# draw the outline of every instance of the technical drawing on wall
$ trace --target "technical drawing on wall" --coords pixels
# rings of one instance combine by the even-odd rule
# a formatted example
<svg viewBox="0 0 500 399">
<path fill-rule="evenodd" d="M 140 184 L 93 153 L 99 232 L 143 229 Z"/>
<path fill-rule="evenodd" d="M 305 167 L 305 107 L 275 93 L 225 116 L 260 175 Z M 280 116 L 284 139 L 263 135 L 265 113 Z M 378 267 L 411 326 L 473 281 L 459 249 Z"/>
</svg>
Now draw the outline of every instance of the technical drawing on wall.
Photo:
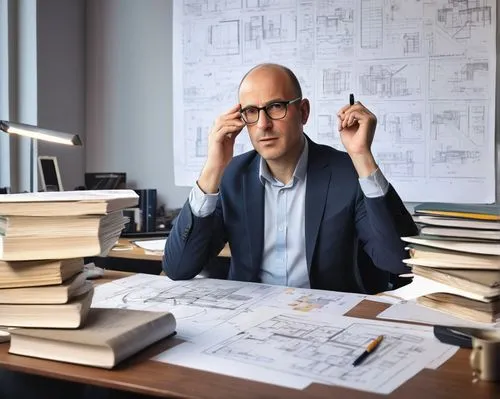
<svg viewBox="0 0 500 399">
<path fill-rule="evenodd" d="M 496 54 L 495 41 L 497 5 L 494 0 L 284 0 L 204 1 L 182 0 L 173 4 L 174 98 L 174 162 L 176 184 L 190 186 L 195 182 L 206 159 L 207 135 L 217 116 L 238 103 L 238 86 L 245 73 L 259 62 L 276 62 L 291 68 L 297 75 L 303 89 L 303 96 L 311 101 L 311 114 L 304 132 L 314 140 L 344 150 L 337 127 L 336 112 L 346 104 L 351 93 L 377 116 L 378 124 L 373 146 L 376 161 L 405 201 L 492 202 L 495 198 L 495 134 L 494 127 Z M 253 148 L 244 130 L 237 138 L 236 155 Z M 451 132 L 443 133 L 448 125 L 459 135 L 453 138 Z M 448 102 L 454 103 L 450 109 L 441 109 Z M 454 127 L 455 120 L 460 120 L 460 127 Z"/>
</svg>

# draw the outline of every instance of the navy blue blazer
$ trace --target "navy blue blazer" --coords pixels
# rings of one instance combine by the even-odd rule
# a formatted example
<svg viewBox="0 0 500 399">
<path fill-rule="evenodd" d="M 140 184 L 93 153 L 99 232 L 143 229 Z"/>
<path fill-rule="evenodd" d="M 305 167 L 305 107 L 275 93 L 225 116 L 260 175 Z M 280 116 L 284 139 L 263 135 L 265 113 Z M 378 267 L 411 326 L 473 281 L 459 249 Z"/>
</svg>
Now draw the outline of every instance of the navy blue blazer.
<svg viewBox="0 0 500 399">
<path fill-rule="evenodd" d="M 305 208 L 305 248 L 311 288 L 355 292 L 374 291 L 366 288 L 374 279 L 387 281 L 388 272 L 398 274 L 410 271 L 401 261 L 408 256 L 399 237 L 417 234 L 417 228 L 392 185 L 384 196 L 376 198 L 365 198 L 360 186 L 357 173 L 348 154 L 324 145 L 315 144 L 308 137 L 309 143 Z M 232 252 L 228 278 L 242 281 L 259 282 L 264 236 L 264 188 L 258 176 L 260 157 L 256 151 L 251 151 L 235 157 L 226 168 L 221 182 L 219 199 L 214 213 L 204 218 L 194 216 L 187 201 L 174 222 L 172 230 L 166 244 L 162 267 L 170 279 L 190 279 L 197 275 L 209 261 L 218 255 L 227 241 Z M 360 265 L 359 256 L 360 251 L 368 255 L 375 266 Z M 386 284 L 377 289 L 388 289 Z"/>
</svg>

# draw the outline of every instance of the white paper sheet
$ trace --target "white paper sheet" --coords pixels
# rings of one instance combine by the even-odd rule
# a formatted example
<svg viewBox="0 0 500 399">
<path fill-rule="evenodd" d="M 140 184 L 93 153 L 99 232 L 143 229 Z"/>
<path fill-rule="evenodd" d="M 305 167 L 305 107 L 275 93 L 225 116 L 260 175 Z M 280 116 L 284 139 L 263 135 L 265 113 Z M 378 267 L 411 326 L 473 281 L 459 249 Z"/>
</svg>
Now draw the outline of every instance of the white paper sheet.
<svg viewBox="0 0 500 399">
<path fill-rule="evenodd" d="M 421 276 L 415 275 L 411 283 L 395 290 L 387 291 L 382 294 L 383 297 L 385 293 L 388 297 L 399 298 L 402 300 L 412 300 L 429 294 L 441 292 L 453 294 L 466 297 L 477 300 L 482 300 L 483 297 L 479 295 L 471 293 L 468 291 L 453 287 L 427 278 Z"/>
<path fill-rule="evenodd" d="M 166 239 L 155 239 L 153 240 L 139 240 L 133 241 L 134 244 L 139 247 L 149 251 L 158 252 L 163 252 L 165 247 L 166 241 Z"/>
<path fill-rule="evenodd" d="M 170 310 L 176 316 L 178 337 L 187 341 L 154 358 L 161 361 L 299 389 L 313 382 L 338 385 L 380 393 L 389 393 L 428 364 L 440 364 L 454 353 L 448 346 L 438 342 L 428 327 L 350 318 L 341 315 L 363 299 L 363 295 L 316 290 L 309 290 L 242 282 L 210 279 L 195 279 L 187 281 L 172 281 L 163 276 L 138 274 L 96 287 L 92 306 L 140 309 L 152 311 Z M 352 362 L 364 349 L 369 341 L 381 333 L 385 336 L 381 346 L 360 367 L 351 367 Z"/>
<path fill-rule="evenodd" d="M 429 363 L 447 360 L 454 352 L 449 345 L 442 344 L 432 337 L 429 327 L 414 326 L 397 323 L 389 323 L 339 316 L 335 316 L 323 321 L 308 314 L 276 314 L 276 308 L 259 308 L 254 311 L 259 317 L 254 318 L 255 324 L 242 331 L 235 329 L 231 335 L 227 326 L 214 329 L 197 344 L 182 344 L 155 357 L 159 361 L 295 388 L 305 381 L 336 385 L 384 394 L 388 394 L 417 373 Z M 354 359 L 361 354 L 368 343 L 379 335 L 384 335 L 383 343 L 358 367 L 351 366 Z"/>
<path fill-rule="evenodd" d="M 500 323 L 483 323 L 465 320 L 446 313 L 442 312 L 422 306 L 413 301 L 404 301 L 400 303 L 393 305 L 378 315 L 377 318 L 384 319 L 397 320 L 424 323 L 434 325 L 444 325 L 468 327 L 487 328 L 491 328 L 500 327 Z"/>
</svg>

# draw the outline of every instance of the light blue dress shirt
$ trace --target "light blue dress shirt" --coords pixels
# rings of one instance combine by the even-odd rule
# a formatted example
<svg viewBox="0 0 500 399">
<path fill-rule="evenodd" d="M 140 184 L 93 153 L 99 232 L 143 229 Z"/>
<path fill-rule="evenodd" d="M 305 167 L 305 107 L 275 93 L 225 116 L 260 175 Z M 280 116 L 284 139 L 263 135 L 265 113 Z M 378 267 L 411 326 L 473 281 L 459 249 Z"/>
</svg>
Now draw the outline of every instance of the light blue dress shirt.
<svg viewBox="0 0 500 399">
<path fill-rule="evenodd" d="M 297 164 L 291 181 L 285 185 L 274 177 L 270 172 L 266 162 L 261 157 L 260 161 L 259 178 L 263 185 L 265 198 L 264 203 L 264 242 L 262 262 L 260 276 L 262 283 L 306 288 L 310 288 L 305 249 L 305 204 L 308 156 L 308 143 L 305 139 L 305 145 Z M 198 217 L 205 217 L 214 212 L 219 194 L 205 194 L 196 183 L 189 195 L 189 204 L 194 215 Z M 385 195 L 389 187 L 389 185 L 379 168 L 368 177 L 359 179 L 360 186 L 365 196 L 373 198 Z"/>
</svg>

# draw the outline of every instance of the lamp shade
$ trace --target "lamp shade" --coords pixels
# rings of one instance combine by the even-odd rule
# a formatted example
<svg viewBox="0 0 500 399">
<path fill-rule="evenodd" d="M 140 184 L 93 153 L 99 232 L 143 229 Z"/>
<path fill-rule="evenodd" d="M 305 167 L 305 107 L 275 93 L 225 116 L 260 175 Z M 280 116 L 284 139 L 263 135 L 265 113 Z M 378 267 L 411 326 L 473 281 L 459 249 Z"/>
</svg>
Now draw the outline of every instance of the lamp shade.
<svg viewBox="0 0 500 399">
<path fill-rule="evenodd" d="M 78 135 L 59 132 L 40 128 L 36 126 L 18 123 L 14 123 L 0 120 L 0 130 L 9 134 L 14 134 L 39 140 L 73 146 L 82 146 L 82 141 Z"/>
</svg>

